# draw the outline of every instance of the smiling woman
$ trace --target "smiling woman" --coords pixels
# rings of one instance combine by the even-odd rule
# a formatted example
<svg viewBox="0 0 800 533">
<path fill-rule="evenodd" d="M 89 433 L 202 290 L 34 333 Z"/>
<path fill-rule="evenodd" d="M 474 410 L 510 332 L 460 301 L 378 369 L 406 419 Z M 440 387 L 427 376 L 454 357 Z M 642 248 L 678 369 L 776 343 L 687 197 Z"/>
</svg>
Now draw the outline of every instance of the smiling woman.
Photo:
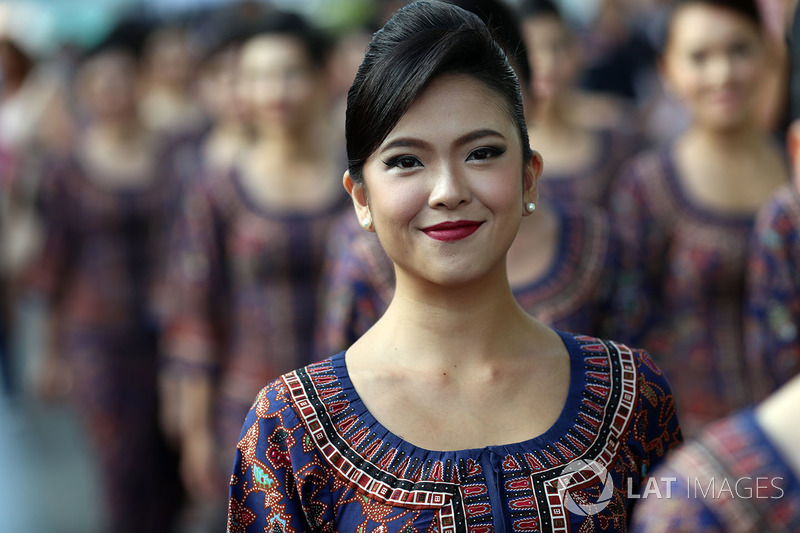
<svg viewBox="0 0 800 533">
<path fill-rule="evenodd" d="M 375 233 L 396 267 L 396 293 L 385 315 L 345 353 L 287 374 L 263 388 L 245 422 L 236 452 L 229 505 L 229 531 L 568 531 L 581 527 L 625 530 L 630 505 L 623 490 L 629 485 L 638 490 L 643 475 L 681 438 L 668 385 L 646 355 L 613 342 L 553 331 L 529 316 L 513 298 L 505 268 L 506 256 L 523 217 L 534 211 L 542 158 L 529 149 L 518 82 L 503 52 L 479 18 L 444 2 L 417 2 L 399 11 L 373 39 L 348 97 L 347 128 L 349 167 L 342 180 L 364 229 Z M 612 493 L 611 501 L 597 502 L 597 495 Z"/>
<path fill-rule="evenodd" d="M 753 399 L 753 378 L 746 368 L 743 312 L 748 245 L 759 208 L 789 179 L 780 148 L 757 126 L 758 94 L 771 65 L 755 0 L 680 0 L 671 15 L 663 58 L 663 75 L 669 87 L 691 114 L 691 125 L 669 146 L 639 155 L 630 162 L 617 180 L 612 196 L 612 208 L 622 240 L 625 286 L 621 291 L 626 320 L 619 319 L 627 337 L 652 352 L 672 382 L 685 431 L 692 436 L 705 425 L 749 404 Z"/>
</svg>

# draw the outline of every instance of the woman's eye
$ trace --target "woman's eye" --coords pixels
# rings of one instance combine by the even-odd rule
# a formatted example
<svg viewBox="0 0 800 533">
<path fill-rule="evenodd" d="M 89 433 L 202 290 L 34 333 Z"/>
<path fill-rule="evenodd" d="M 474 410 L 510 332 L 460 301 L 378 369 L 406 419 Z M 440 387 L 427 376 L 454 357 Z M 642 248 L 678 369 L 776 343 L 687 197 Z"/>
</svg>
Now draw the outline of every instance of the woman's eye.
<svg viewBox="0 0 800 533">
<path fill-rule="evenodd" d="M 751 47 L 749 43 L 743 42 L 739 42 L 731 46 L 730 51 L 731 55 L 738 57 L 748 57 L 751 53 Z"/>
<path fill-rule="evenodd" d="M 707 53 L 704 51 L 693 51 L 689 56 L 692 63 L 696 65 L 702 65 L 705 61 L 707 57 Z"/>
<path fill-rule="evenodd" d="M 391 158 L 383 163 L 389 168 L 393 168 L 408 169 L 420 166 L 422 166 L 421 162 L 417 158 L 412 156 L 405 155 Z"/>
<path fill-rule="evenodd" d="M 467 159 L 468 161 L 471 160 L 483 161 L 500 155 L 506 150 L 502 149 L 489 147 L 483 147 L 472 151 L 469 155 Z"/>
</svg>

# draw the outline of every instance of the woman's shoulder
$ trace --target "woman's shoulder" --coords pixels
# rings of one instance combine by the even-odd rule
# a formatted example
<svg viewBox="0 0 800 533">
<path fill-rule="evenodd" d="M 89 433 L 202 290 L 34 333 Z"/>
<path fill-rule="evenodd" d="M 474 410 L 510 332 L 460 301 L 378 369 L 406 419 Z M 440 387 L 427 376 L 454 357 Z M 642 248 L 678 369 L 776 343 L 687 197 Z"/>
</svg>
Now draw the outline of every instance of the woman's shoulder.
<svg viewBox="0 0 800 533">
<path fill-rule="evenodd" d="M 677 201 L 675 169 L 671 147 L 654 148 L 639 152 L 624 163 L 613 187 L 611 204 L 614 214 L 625 214 L 626 210 L 632 208 L 638 210 L 646 209 L 656 214 L 664 211 L 668 213 L 675 209 Z M 629 206 L 629 202 L 636 202 L 637 206 Z"/>
<path fill-rule="evenodd" d="M 761 209 L 758 215 L 756 226 L 757 230 L 767 230 L 776 231 L 782 234 L 788 231 L 800 229 L 800 194 L 794 184 L 787 184 L 779 189 Z"/>
<path fill-rule="evenodd" d="M 283 411 L 288 408 L 295 410 L 302 409 L 302 400 L 304 396 L 301 391 L 308 386 L 314 387 L 329 384 L 335 379 L 335 367 L 344 358 L 344 351 L 325 359 L 286 373 L 266 384 L 257 395 L 252 407 L 262 417 L 268 417 Z"/>
<path fill-rule="evenodd" d="M 629 394 L 634 404 L 633 409 L 638 410 L 651 408 L 660 410 L 669 405 L 674 406 L 674 398 L 668 380 L 657 364 L 645 350 L 630 347 L 623 343 L 591 336 L 560 332 L 566 344 L 571 357 L 584 359 L 587 381 L 595 379 L 606 380 L 615 385 L 623 395 Z M 642 402 L 643 397 L 646 401 Z"/>
</svg>

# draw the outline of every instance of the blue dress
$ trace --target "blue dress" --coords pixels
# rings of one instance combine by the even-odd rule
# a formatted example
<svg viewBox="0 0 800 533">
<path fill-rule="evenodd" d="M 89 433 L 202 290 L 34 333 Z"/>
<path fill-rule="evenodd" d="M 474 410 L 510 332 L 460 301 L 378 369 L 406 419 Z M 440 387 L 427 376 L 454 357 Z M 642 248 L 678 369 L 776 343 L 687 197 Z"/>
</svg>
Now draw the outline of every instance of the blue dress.
<svg viewBox="0 0 800 533">
<path fill-rule="evenodd" d="M 599 339 L 560 333 L 571 359 L 571 379 L 567 401 L 557 421 L 543 434 L 525 442 L 456 451 L 433 451 L 421 449 L 391 433 L 370 414 L 351 383 L 342 352 L 326 360 L 285 375 L 262 389 L 247 417 L 236 450 L 229 501 L 228 532 L 345 532 L 462 532 L 627 530 L 632 502 L 625 497 L 629 483 L 637 491 L 642 478 L 681 440 L 672 394 L 660 371 L 645 353 Z"/>
<path fill-rule="evenodd" d="M 800 532 L 800 481 L 758 423 L 751 408 L 711 425 L 696 441 L 686 445 L 670 457 L 653 475 L 660 489 L 653 488 L 637 509 L 632 530 L 639 533 L 693 533 L 697 532 L 712 533 L 732 532 L 747 533 L 780 532 Z M 669 480 L 671 497 L 667 497 L 667 481 Z"/>
</svg>

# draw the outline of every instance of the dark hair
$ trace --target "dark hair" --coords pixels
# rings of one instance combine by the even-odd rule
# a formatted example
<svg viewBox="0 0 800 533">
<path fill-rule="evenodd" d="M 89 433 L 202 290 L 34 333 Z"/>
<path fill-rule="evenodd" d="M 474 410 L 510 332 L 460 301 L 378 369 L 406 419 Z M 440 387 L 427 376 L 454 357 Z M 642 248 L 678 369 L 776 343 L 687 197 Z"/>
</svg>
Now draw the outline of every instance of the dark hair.
<svg viewBox="0 0 800 533">
<path fill-rule="evenodd" d="M 794 14 L 790 38 L 789 37 L 790 59 L 790 118 L 794 120 L 800 118 L 800 8 L 797 8 Z"/>
<path fill-rule="evenodd" d="M 298 14 L 275 9 L 269 11 L 262 20 L 239 30 L 238 34 L 234 38 L 243 43 L 257 37 L 268 35 L 286 36 L 296 40 L 302 45 L 311 63 L 315 68 L 320 69 L 325 66 L 330 48 L 326 39 L 321 32 L 314 27 Z"/>
<path fill-rule="evenodd" d="M 761 32 L 764 27 L 761 12 L 755 0 L 675 0 L 668 17 L 667 16 L 665 27 L 662 33 L 662 51 L 666 49 L 670 39 L 673 23 L 677 13 L 684 7 L 694 5 L 703 5 L 720 8 L 731 11 L 743 17 L 749 21 Z"/>
<path fill-rule="evenodd" d="M 523 0 L 519 3 L 518 12 L 521 19 L 528 19 L 543 16 L 554 16 L 563 22 L 563 17 L 557 6 L 551 0 Z"/>
<path fill-rule="evenodd" d="M 413 3 L 399 10 L 373 37 L 348 94 L 346 116 L 346 140 L 350 174 L 355 183 L 363 180 L 362 169 L 367 158 L 377 149 L 413 103 L 436 77 L 448 73 L 458 73 L 472 76 L 503 97 L 508 105 L 509 114 L 516 124 L 521 138 L 524 161 L 530 160 L 531 152 L 524 116 L 519 82 L 502 48 L 492 37 L 484 23 L 474 14 L 445 2 L 423 0 Z"/>
<path fill-rule="evenodd" d="M 128 55 L 137 64 L 141 61 L 148 36 L 157 26 L 152 18 L 137 16 L 129 16 L 120 21 L 101 39 L 92 46 L 84 51 L 77 61 L 84 64 L 96 57 L 110 53 Z"/>
<path fill-rule="evenodd" d="M 522 81 L 522 86 L 527 87 L 532 77 L 531 67 L 528 61 L 527 50 L 519 26 L 519 22 L 512 9 L 501 0 L 446 0 L 450 3 L 475 14 L 483 21 L 496 41 L 502 46 L 513 67 Z"/>
</svg>

